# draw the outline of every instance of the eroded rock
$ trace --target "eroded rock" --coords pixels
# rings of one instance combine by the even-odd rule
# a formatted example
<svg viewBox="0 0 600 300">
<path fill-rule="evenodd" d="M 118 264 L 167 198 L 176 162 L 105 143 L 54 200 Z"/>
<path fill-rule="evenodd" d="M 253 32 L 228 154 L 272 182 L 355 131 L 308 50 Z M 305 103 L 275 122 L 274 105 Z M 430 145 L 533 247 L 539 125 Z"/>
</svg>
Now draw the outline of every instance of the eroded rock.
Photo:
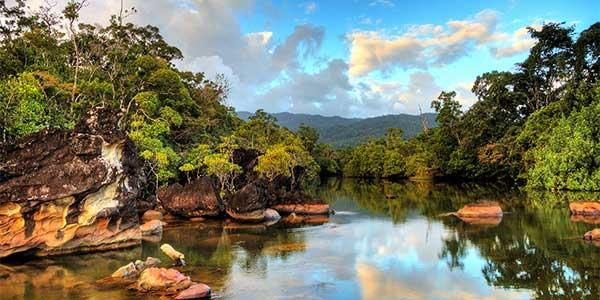
<svg viewBox="0 0 600 300">
<path fill-rule="evenodd" d="M 593 216 L 600 216 L 600 202 L 588 201 L 582 202 L 584 201 L 580 202 L 572 202 L 569 204 L 569 208 L 572 215 Z"/>
<path fill-rule="evenodd" d="M 163 253 L 164 253 L 170 258 L 175 261 L 176 265 L 177 264 L 185 265 L 185 255 L 182 253 L 174 249 L 171 245 L 167 244 L 163 244 L 160 248 Z"/>
<path fill-rule="evenodd" d="M 148 210 L 146 211 L 145 211 L 141 218 L 142 222 L 146 222 L 154 220 L 162 220 L 163 216 L 164 215 L 160 212 L 155 210 Z"/>
<path fill-rule="evenodd" d="M 226 198 L 226 213 L 231 217 L 236 220 L 244 222 L 260 222 L 264 220 L 265 215 L 265 211 L 267 204 L 266 191 L 261 182 L 255 182 L 246 185 L 234 194 L 230 195 Z"/>
<path fill-rule="evenodd" d="M 154 236 L 161 236 L 163 231 L 163 226 L 162 221 L 158 220 L 152 220 L 140 225 L 140 230 L 142 234 L 143 237 Z"/>
<path fill-rule="evenodd" d="M 212 216 L 212 217 L 220 215 L 223 209 L 223 205 L 218 191 L 211 180 L 209 178 L 201 177 L 183 186 L 177 183 L 159 190 L 158 197 L 164 209 L 173 214 L 187 218 Z"/>
<path fill-rule="evenodd" d="M 597 228 L 585 233 L 583 238 L 584 240 L 593 241 L 600 241 L 600 228 Z"/>
<path fill-rule="evenodd" d="M 139 244 L 141 239 L 135 202 L 145 181 L 142 164 L 133 146 L 124 133 L 115 129 L 120 114 L 107 110 L 97 109 L 89 112 L 74 131 L 46 130 L 9 144 L 0 145 L 0 170 L 5 180 L 0 182 L 0 257 L 26 251 L 41 256 L 114 249 Z"/>
</svg>

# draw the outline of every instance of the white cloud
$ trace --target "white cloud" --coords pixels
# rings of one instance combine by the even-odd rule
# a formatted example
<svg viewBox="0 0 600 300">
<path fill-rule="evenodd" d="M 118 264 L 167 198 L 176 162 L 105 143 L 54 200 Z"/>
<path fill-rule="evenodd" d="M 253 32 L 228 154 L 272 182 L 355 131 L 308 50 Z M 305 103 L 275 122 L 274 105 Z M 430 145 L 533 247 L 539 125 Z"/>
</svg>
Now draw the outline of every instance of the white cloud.
<svg viewBox="0 0 600 300">
<path fill-rule="evenodd" d="M 395 5 L 395 3 L 393 1 L 389 0 L 374 0 L 369 3 L 369 6 L 377 6 L 390 7 L 394 7 Z"/>
<path fill-rule="evenodd" d="M 317 4 L 314 2 L 306 2 L 300 4 L 300 7 L 304 8 L 304 13 L 306 14 L 310 14 L 314 13 L 317 9 Z"/>
<path fill-rule="evenodd" d="M 431 24 L 411 26 L 408 31 L 402 34 L 390 36 L 378 31 L 355 31 L 347 36 L 350 43 L 350 75 L 355 76 L 363 76 L 375 71 L 386 71 L 396 68 L 406 69 L 417 68 L 425 68 L 430 65 L 444 65 L 452 62 L 466 55 L 473 46 L 479 46 L 499 40 L 501 36 L 497 31 L 498 13 L 491 10 L 483 10 L 475 15 L 472 19 L 448 21 L 445 26 Z"/>
<path fill-rule="evenodd" d="M 526 26 L 518 29 L 514 32 L 510 38 L 510 45 L 502 47 L 494 47 L 490 49 L 493 55 L 498 58 L 510 57 L 527 51 L 536 44 L 536 40 L 531 37 Z M 541 26 L 532 26 L 532 27 L 540 30 Z"/>
</svg>

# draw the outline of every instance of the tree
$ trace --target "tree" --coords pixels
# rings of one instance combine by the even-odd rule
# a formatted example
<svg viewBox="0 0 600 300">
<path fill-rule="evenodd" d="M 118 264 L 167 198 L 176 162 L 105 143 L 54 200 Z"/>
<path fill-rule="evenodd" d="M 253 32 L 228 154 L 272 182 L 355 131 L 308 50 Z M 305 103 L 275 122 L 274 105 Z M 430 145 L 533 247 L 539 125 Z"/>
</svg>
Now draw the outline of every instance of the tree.
<svg viewBox="0 0 600 300">
<path fill-rule="evenodd" d="M 296 186 L 301 183 L 303 179 L 309 179 L 313 178 L 318 174 L 319 168 L 315 161 L 305 149 L 296 144 L 277 144 L 268 148 L 265 154 L 259 156 L 257 165 L 255 169 L 261 176 L 272 182 L 279 176 L 285 176 L 290 178 L 292 187 Z M 299 168 L 303 170 L 299 173 Z"/>
<path fill-rule="evenodd" d="M 319 139 L 319 134 L 317 130 L 305 124 L 301 124 L 298 129 L 297 134 L 303 144 L 305 149 L 310 153 L 312 153 Z"/>
<path fill-rule="evenodd" d="M 241 167 L 229 161 L 228 155 L 218 153 L 220 154 L 211 154 L 205 157 L 203 162 L 206 167 L 206 172 L 208 175 L 217 177 L 220 183 L 220 188 L 221 192 L 234 192 L 234 181 L 237 175 L 242 171 Z"/>
</svg>

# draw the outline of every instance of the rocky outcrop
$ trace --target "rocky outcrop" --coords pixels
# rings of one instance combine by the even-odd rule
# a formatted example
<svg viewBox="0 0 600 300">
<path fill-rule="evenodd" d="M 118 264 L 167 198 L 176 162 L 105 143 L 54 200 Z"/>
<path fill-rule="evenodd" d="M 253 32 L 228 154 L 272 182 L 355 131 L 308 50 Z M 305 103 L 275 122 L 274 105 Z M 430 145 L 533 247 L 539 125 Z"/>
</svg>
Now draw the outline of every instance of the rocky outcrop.
<svg viewBox="0 0 600 300">
<path fill-rule="evenodd" d="M 130 262 L 130 263 L 116 270 L 111 276 L 113 278 L 126 278 L 135 277 L 139 275 L 142 271 L 148 268 L 156 267 L 160 264 L 160 260 L 152 257 L 147 257 L 146 261 L 138 260 L 134 262 Z"/>
<path fill-rule="evenodd" d="M 572 202 L 569 204 L 569 208 L 572 215 L 591 216 L 600 216 L 600 202 L 588 201 L 584 202 Z"/>
<path fill-rule="evenodd" d="M 37 133 L 8 145 L 0 145 L 0 199 L 0 258 L 16 253 L 27 252 L 40 256 L 112 249 L 135 245 L 141 241 L 136 204 L 136 200 L 145 183 L 145 177 L 142 171 L 142 164 L 133 146 L 124 133 L 116 130 L 119 114 L 109 110 L 97 109 L 89 112 L 80 124 L 72 131 L 48 130 Z"/>
<path fill-rule="evenodd" d="M 183 186 L 178 183 L 169 186 L 165 188 L 160 189 L 158 193 L 158 198 L 163 208 L 172 214 L 187 218 L 198 217 L 212 217 L 220 215 L 223 209 L 223 204 L 218 192 L 213 183 L 209 178 L 203 177 L 195 180 Z"/>
</svg>

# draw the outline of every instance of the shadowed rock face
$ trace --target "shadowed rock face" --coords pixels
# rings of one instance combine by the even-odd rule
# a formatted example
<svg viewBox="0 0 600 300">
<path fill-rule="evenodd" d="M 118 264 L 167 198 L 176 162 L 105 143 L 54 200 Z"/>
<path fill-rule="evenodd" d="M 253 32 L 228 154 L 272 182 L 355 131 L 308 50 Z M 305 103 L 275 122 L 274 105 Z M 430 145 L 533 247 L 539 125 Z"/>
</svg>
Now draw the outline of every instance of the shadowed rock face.
<svg viewBox="0 0 600 300">
<path fill-rule="evenodd" d="M 141 238 L 135 202 L 145 182 L 141 163 L 133 146 L 124 133 L 116 130 L 119 114 L 108 110 L 97 109 L 90 111 L 74 131 L 46 130 L 7 145 L 0 145 L 0 172 L 3 179 L 0 183 L 0 257 L 26 251 L 39 256 L 111 249 L 138 244 Z"/>
<path fill-rule="evenodd" d="M 164 188 L 160 189 L 158 193 L 158 197 L 164 209 L 176 215 L 184 217 L 218 216 L 222 211 L 223 207 L 221 199 L 218 192 L 213 183 L 210 179 L 203 177 L 195 180 L 183 186 L 177 183 Z"/>
</svg>

